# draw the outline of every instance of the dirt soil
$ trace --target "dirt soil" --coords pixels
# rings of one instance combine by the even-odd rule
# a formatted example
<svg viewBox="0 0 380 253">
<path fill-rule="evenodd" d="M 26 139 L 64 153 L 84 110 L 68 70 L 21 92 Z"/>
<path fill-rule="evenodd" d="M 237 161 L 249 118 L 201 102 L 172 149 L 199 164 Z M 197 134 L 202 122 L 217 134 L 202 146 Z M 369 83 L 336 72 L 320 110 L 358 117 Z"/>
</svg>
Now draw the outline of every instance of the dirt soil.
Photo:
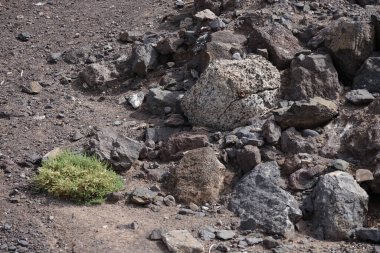
<svg viewBox="0 0 380 253">
<path fill-rule="evenodd" d="M 143 124 L 157 123 L 160 119 L 134 110 L 118 103 L 121 94 L 89 94 L 64 81 L 76 78 L 78 70 L 76 65 L 69 65 L 63 62 L 52 65 L 47 63 L 47 56 L 53 52 L 63 52 L 73 48 L 90 46 L 95 50 L 101 50 L 109 43 L 113 49 L 113 55 L 122 54 L 129 51 L 127 47 L 117 42 L 118 33 L 124 30 L 155 31 L 163 31 L 160 22 L 164 16 L 173 12 L 173 1 L 157 0 L 128 0 L 124 1 L 108 0 L 67 0 L 42 2 L 25 0 L 0 0 L 0 161 L 0 252 L 16 251 L 21 252 L 129 252 L 133 253 L 168 252 L 162 242 L 157 242 L 146 239 L 150 232 L 155 228 L 174 229 L 187 229 L 195 235 L 202 226 L 217 224 L 220 219 L 224 225 L 236 224 L 237 218 L 227 211 L 203 217 L 185 216 L 181 217 L 177 215 L 178 207 L 164 207 L 157 213 L 150 209 L 131 206 L 124 203 L 95 206 L 78 206 L 38 194 L 34 194 L 30 189 L 31 178 L 36 172 L 35 160 L 56 147 L 69 146 L 80 147 L 87 139 L 72 144 L 71 137 L 77 131 L 87 133 L 93 129 L 113 125 L 115 121 L 123 122 L 117 129 L 125 132 L 128 136 L 141 140 L 144 133 Z M 371 245 L 361 244 L 322 242 L 304 236 L 300 236 L 287 242 L 294 246 L 294 252 L 369 252 Z M 135 178 L 132 171 L 124 175 L 127 188 L 131 189 L 137 185 L 151 185 L 152 182 Z M 36 96 L 22 92 L 22 86 L 38 80 L 43 86 L 42 92 Z M 118 229 L 116 225 L 124 225 L 135 221 L 140 225 L 137 230 Z M 21 42 L 15 38 L 20 32 L 27 32 L 32 35 L 28 42 Z M 243 250 L 242 252 L 265 252 L 261 245 Z M 18 201 L 9 201 L 9 195 L 17 191 Z M 209 248 L 212 243 L 206 242 L 204 247 Z"/>
</svg>

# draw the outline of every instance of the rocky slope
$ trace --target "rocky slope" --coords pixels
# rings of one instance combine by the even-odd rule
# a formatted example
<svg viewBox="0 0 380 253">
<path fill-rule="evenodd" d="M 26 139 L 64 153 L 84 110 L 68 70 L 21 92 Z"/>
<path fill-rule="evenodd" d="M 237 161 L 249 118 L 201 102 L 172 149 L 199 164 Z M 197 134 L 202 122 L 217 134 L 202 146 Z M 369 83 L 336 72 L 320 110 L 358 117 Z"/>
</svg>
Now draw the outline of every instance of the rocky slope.
<svg viewBox="0 0 380 253">
<path fill-rule="evenodd" d="M 0 3 L 0 27 L 4 33 L 0 48 L 3 56 L 0 60 L 0 193 L 0 251 L 9 252 L 308 252 L 380 252 L 380 215 L 380 55 L 380 8 L 376 1 L 267 1 L 234 0 L 108 1 L 53 1 L 34 3 L 25 1 Z M 37 173 L 42 157 L 51 150 L 66 148 L 97 155 L 122 175 L 126 183 L 125 190 L 110 195 L 103 206 L 78 206 L 33 192 L 30 179 Z"/>
</svg>

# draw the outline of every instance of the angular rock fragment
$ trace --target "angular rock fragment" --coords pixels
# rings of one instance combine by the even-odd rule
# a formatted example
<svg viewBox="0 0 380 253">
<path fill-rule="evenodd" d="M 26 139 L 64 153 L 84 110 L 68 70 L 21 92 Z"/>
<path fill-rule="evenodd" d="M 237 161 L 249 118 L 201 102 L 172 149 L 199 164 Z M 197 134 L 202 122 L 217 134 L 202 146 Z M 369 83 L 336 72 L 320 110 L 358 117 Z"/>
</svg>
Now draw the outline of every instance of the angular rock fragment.
<svg viewBox="0 0 380 253">
<path fill-rule="evenodd" d="M 357 72 L 353 81 L 353 89 L 364 89 L 368 91 L 368 92 L 379 93 L 380 91 L 380 82 L 379 84 L 380 76 L 380 57 L 379 55 L 375 55 L 368 58 Z"/>
<path fill-rule="evenodd" d="M 319 181 L 312 194 L 312 200 L 314 208 L 313 223 L 313 231 L 318 238 L 332 240 L 342 240 L 350 238 L 354 228 L 362 228 L 363 226 L 368 208 L 368 194 L 359 186 L 351 175 L 346 172 L 336 171 L 325 175 Z"/>
<path fill-rule="evenodd" d="M 126 170 L 130 168 L 133 162 L 135 162 L 139 157 L 141 151 L 144 146 L 145 145 L 134 140 L 124 136 L 121 134 L 110 128 L 105 128 L 96 133 L 95 138 L 89 141 L 88 152 L 97 156 L 101 159 L 111 164 L 114 169 L 119 170 Z"/>
<path fill-rule="evenodd" d="M 286 97 L 290 100 L 300 100 L 318 96 L 327 99 L 337 99 L 342 89 L 338 79 L 338 74 L 329 55 L 325 54 L 317 54 L 305 55 L 301 54 L 292 61 L 290 69 L 290 83 L 286 89 Z"/>
<path fill-rule="evenodd" d="M 307 100 L 299 101 L 295 102 L 292 106 L 286 108 L 282 108 L 274 111 L 275 119 L 280 126 L 284 129 L 289 127 L 302 128 L 314 128 L 325 124 L 338 115 L 338 106 L 333 102 L 319 97 L 315 97 Z"/>
<path fill-rule="evenodd" d="M 254 28 L 253 31 L 248 40 L 248 47 L 255 51 L 258 49 L 267 49 L 269 54 L 269 59 L 276 67 L 280 69 L 284 69 L 289 67 L 291 62 L 296 54 L 305 50 L 301 45 L 297 38 L 293 36 L 292 32 L 284 27 L 285 26 L 275 23 L 269 26 Z"/>
<path fill-rule="evenodd" d="M 341 18 L 331 24 L 324 42 L 326 47 L 330 50 L 333 59 L 341 79 L 346 85 L 351 84 L 356 72 L 368 57 L 372 54 L 375 43 L 375 34 L 374 27 L 367 22 L 359 21 L 351 21 L 346 18 Z"/>
<path fill-rule="evenodd" d="M 170 137 L 168 141 L 165 145 L 161 150 L 161 159 L 165 161 L 177 160 L 183 157 L 183 153 L 186 151 L 204 147 L 208 146 L 208 139 L 207 135 L 185 132 L 183 133 L 176 134 Z"/>
<path fill-rule="evenodd" d="M 294 226 L 293 222 L 297 222 L 301 218 L 302 214 L 297 202 L 293 196 L 279 187 L 280 171 L 276 162 L 267 162 L 257 166 L 239 182 L 234 190 L 232 198 L 229 207 L 231 210 L 240 215 L 241 219 L 241 228 L 245 230 L 258 230 L 270 234 L 275 234 L 290 237 L 294 235 Z"/>
</svg>

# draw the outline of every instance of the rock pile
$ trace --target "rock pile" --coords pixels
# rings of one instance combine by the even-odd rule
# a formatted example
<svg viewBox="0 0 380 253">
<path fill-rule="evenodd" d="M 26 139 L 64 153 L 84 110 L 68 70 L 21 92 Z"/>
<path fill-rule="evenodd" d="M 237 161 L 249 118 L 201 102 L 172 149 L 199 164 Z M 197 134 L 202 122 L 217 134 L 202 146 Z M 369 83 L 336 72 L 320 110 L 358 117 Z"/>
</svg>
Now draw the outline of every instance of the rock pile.
<svg viewBox="0 0 380 253">
<path fill-rule="evenodd" d="M 312 2 L 308 3 L 268 1 L 260 6 L 249 1 L 196 0 L 190 7 L 182 1 L 177 1 L 175 8 L 190 11 L 174 20 L 179 30 L 174 33 L 145 33 L 123 32 L 118 39 L 130 47 L 130 55 L 113 61 L 90 63 L 80 74 L 80 80 L 88 88 L 104 91 L 116 83 L 129 80 L 133 83 L 143 79 L 144 83 L 130 88 L 139 89 L 129 100 L 134 109 L 156 115 L 161 121 L 161 125 L 147 127 L 144 144 L 108 130 L 99 131 L 90 142 L 90 151 L 109 163 L 116 169 L 128 169 L 138 159 L 153 164 L 143 168 L 147 178 L 156 178 L 165 183 L 164 171 L 171 185 L 168 190 L 176 200 L 193 208 L 180 209 L 182 214 L 196 214 L 198 205 L 213 204 L 226 199 L 224 193 L 231 191 L 228 207 L 241 218 L 239 229 L 288 238 L 295 236 L 297 223 L 304 222 L 311 226 L 315 237 L 328 240 L 343 240 L 354 238 L 361 240 L 378 241 L 378 230 L 366 227 L 369 210 L 369 194 L 380 192 L 380 96 L 378 40 L 380 36 L 376 16 L 366 2 L 358 1 L 365 9 L 347 2 L 339 9 L 329 4 Z M 172 252 L 204 252 L 204 248 L 186 231 L 176 230 L 162 235 L 163 240 Z M 161 197 L 153 191 L 137 189 L 132 195 L 132 203 L 148 205 Z M 236 231 L 217 231 L 203 230 L 198 234 L 205 240 L 233 238 Z M 265 240 L 264 245 L 272 245 L 274 238 Z M 170 170 L 157 169 L 170 163 Z M 246 239 L 241 245 L 256 244 Z M 300 233 L 310 233 L 298 225 Z"/>
</svg>

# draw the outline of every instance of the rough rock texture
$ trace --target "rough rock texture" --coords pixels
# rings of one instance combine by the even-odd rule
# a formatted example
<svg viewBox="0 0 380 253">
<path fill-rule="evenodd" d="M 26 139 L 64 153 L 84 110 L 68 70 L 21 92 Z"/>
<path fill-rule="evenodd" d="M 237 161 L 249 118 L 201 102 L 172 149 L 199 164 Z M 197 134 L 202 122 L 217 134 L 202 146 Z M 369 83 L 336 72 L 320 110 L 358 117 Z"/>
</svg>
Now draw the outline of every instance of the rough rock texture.
<svg viewBox="0 0 380 253">
<path fill-rule="evenodd" d="M 248 47 L 255 51 L 255 50 L 260 49 L 267 49 L 269 54 L 269 59 L 277 68 L 282 69 L 288 68 L 292 60 L 296 54 L 305 50 L 301 45 L 297 38 L 293 36 L 292 32 L 284 27 L 285 26 L 275 23 L 269 26 L 257 28 L 254 28 L 253 31 L 248 40 Z"/>
<path fill-rule="evenodd" d="M 345 97 L 351 103 L 357 105 L 365 105 L 370 103 L 375 99 L 373 95 L 366 90 L 364 89 L 356 89 L 358 90 L 353 90 L 347 93 Z"/>
<path fill-rule="evenodd" d="M 314 186 L 317 182 L 321 173 L 325 171 L 326 167 L 325 166 L 317 165 L 318 166 L 314 166 L 302 168 L 291 174 L 289 178 L 289 187 L 295 190 L 304 190 L 313 188 Z"/>
<path fill-rule="evenodd" d="M 165 145 L 161 150 L 161 159 L 165 161 L 176 160 L 182 158 L 183 152 L 194 149 L 205 147 L 208 145 L 208 139 L 207 135 L 201 134 L 197 134 L 185 132 L 186 133 L 182 133 L 176 134 L 170 137 L 168 141 Z"/>
<path fill-rule="evenodd" d="M 112 71 L 109 67 L 104 64 L 98 63 L 94 63 L 89 65 L 79 74 L 79 76 L 83 82 L 87 84 L 88 87 L 94 89 L 94 88 L 98 89 L 103 90 L 105 89 L 108 83 L 116 80 L 115 76 L 112 75 Z"/>
<path fill-rule="evenodd" d="M 165 113 L 165 107 L 170 107 L 173 113 L 174 112 L 181 112 L 181 100 L 183 96 L 183 93 L 178 91 L 173 91 L 163 90 L 162 88 L 158 87 L 159 88 L 154 88 L 150 89 L 146 96 L 146 101 L 148 108 L 148 109 L 151 113 L 161 115 Z"/>
<path fill-rule="evenodd" d="M 285 153 L 291 154 L 306 153 L 312 154 L 317 152 L 318 150 L 317 142 L 316 142 L 315 138 L 311 137 L 306 138 L 302 136 L 300 132 L 299 132 L 293 127 L 287 129 L 287 130 L 282 132 L 280 143 L 281 150 Z"/>
<path fill-rule="evenodd" d="M 150 43 L 146 43 L 148 44 L 136 44 L 133 49 L 132 56 L 132 72 L 137 74 L 139 76 L 143 77 L 147 75 L 148 71 L 154 69 L 157 63 L 157 59 L 158 55 L 156 51 Z"/>
<path fill-rule="evenodd" d="M 155 142 L 164 141 L 168 141 L 171 135 L 183 131 L 187 131 L 191 129 L 186 127 L 182 128 L 164 127 L 151 127 L 153 128 L 148 128 L 146 129 L 145 140 L 151 140 Z"/>
<path fill-rule="evenodd" d="M 380 152 L 380 117 L 371 115 L 365 115 L 367 116 L 356 118 L 358 119 L 352 118 L 352 121 L 347 124 L 347 129 L 341 137 L 341 142 L 345 145 L 341 147 L 341 151 L 355 158 L 360 160 L 364 163 L 371 165 L 373 164 L 377 164 L 376 157 Z"/>
<path fill-rule="evenodd" d="M 274 144 L 278 142 L 281 136 L 281 128 L 273 121 L 275 120 L 270 119 L 265 122 L 262 128 L 262 134 L 266 142 L 267 142 L 270 144 Z"/>
<path fill-rule="evenodd" d="M 212 148 L 200 148 L 194 150 L 188 151 L 181 160 L 179 165 L 173 172 L 173 178 L 175 183 L 174 192 L 177 199 L 188 204 L 192 202 L 196 204 L 201 204 L 215 202 L 218 200 L 220 191 L 222 190 L 224 177 L 225 167 L 217 158 Z"/>
<path fill-rule="evenodd" d="M 234 52 L 239 52 L 243 50 L 243 45 L 246 40 L 245 36 L 228 30 L 219 31 L 211 34 L 211 41 L 207 43 L 206 48 L 207 53 L 210 55 L 210 60 L 213 61 L 217 59 L 233 59 L 232 54 Z"/>
<path fill-rule="evenodd" d="M 271 234 L 277 234 L 287 237 L 291 237 L 294 233 L 294 227 L 293 223 L 300 219 L 302 214 L 297 202 L 293 196 L 279 187 L 280 171 L 276 162 L 267 162 L 257 166 L 239 182 L 234 190 L 233 196 L 229 206 L 231 210 L 240 215 L 241 219 L 241 228 L 247 230 L 259 230 Z"/>
<path fill-rule="evenodd" d="M 162 234 L 162 239 L 165 244 L 168 248 L 170 252 L 175 253 L 201 253 L 205 251 L 203 245 L 198 241 L 186 230 L 175 230 Z"/>
<path fill-rule="evenodd" d="M 194 3 L 195 9 L 199 11 L 201 11 L 205 9 L 209 9 L 210 10 L 216 14 L 219 15 L 221 11 L 222 5 L 222 1 L 220 0 L 195 0 Z"/>
<path fill-rule="evenodd" d="M 112 165 L 114 169 L 119 170 L 126 170 L 130 168 L 133 162 L 137 160 L 144 145 L 132 139 L 125 137 L 114 130 L 110 128 L 106 128 L 101 130 L 97 133 L 95 138 L 90 140 L 88 149 L 89 153 L 97 155 L 101 159 L 107 162 Z"/>
<path fill-rule="evenodd" d="M 283 128 L 293 127 L 300 128 L 314 128 L 322 125 L 330 121 L 334 117 L 338 114 L 338 106 L 333 102 L 319 97 L 315 97 L 307 100 L 299 101 L 295 102 L 292 106 L 286 108 L 282 108 L 274 111 L 275 119 L 279 125 Z"/>
<path fill-rule="evenodd" d="M 274 67 L 264 58 L 260 56 L 252 56 L 244 60 L 239 61 L 229 60 L 221 60 L 211 64 L 209 66 L 198 81 L 185 95 L 182 101 L 183 110 L 191 123 L 197 125 L 203 125 L 218 129 L 230 129 L 240 125 L 248 119 L 261 114 L 267 111 L 274 106 L 277 101 L 278 91 L 280 84 L 280 76 L 278 70 Z"/>
<path fill-rule="evenodd" d="M 356 72 L 367 58 L 372 54 L 374 48 L 375 36 L 374 28 L 368 22 L 352 21 L 345 18 L 341 18 L 332 24 L 325 40 L 325 45 L 330 51 L 341 79 L 344 83 L 349 84 L 352 82 Z"/>
<path fill-rule="evenodd" d="M 260 163 L 261 163 L 261 156 L 260 151 L 257 147 L 250 145 L 246 145 L 241 149 L 237 151 L 236 157 L 237 163 L 240 169 L 245 173 L 249 172 L 251 170 Z"/>
<path fill-rule="evenodd" d="M 313 223 L 313 230 L 318 238 L 332 240 L 339 240 L 348 239 L 355 228 L 359 228 L 363 226 L 368 208 L 368 195 L 357 183 L 351 175 L 345 172 L 339 171 L 335 171 L 322 177 L 315 188 L 312 194 L 312 200 L 314 208 Z"/>
<path fill-rule="evenodd" d="M 356 89 L 365 89 L 369 91 L 370 92 L 380 92 L 380 82 L 379 84 L 380 76 L 380 57 L 378 54 L 377 57 L 370 57 L 368 58 L 357 72 L 353 82 L 353 88 Z"/>
<path fill-rule="evenodd" d="M 325 54 L 319 54 L 303 55 L 301 54 L 292 61 L 290 72 L 291 79 L 290 84 L 287 88 L 285 96 L 290 100 L 300 100 L 318 96 L 327 99 L 337 99 L 342 88 L 338 79 L 338 74 L 329 55 Z"/>
</svg>

